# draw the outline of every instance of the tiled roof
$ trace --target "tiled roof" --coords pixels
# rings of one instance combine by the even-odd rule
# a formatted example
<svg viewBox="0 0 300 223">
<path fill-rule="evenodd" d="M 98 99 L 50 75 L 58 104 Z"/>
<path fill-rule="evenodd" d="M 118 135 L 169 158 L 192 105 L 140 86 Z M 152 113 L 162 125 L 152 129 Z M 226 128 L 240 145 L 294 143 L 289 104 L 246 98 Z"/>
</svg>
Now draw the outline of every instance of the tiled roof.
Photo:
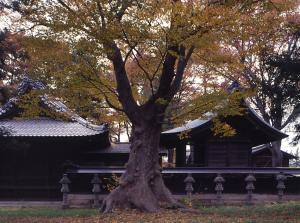
<svg viewBox="0 0 300 223">
<path fill-rule="evenodd" d="M 12 113 L 19 100 L 19 97 L 25 94 L 32 89 L 37 89 L 41 90 L 45 89 L 45 85 L 41 82 L 32 80 L 28 78 L 24 78 L 24 79 L 17 89 L 16 95 L 7 102 L 4 106 L 0 107 L 0 125 L 9 133 L 4 135 L 11 136 L 51 136 L 56 137 L 79 136 L 86 136 L 100 134 L 104 132 L 108 131 L 106 125 L 95 125 L 84 119 L 75 113 L 67 107 L 64 103 L 57 99 L 52 98 L 45 94 L 40 96 L 40 98 L 44 105 L 50 109 L 55 111 L 59 113 L 63 113 L 71 121 L 60 121 L 51 119 L 47 119 L 43 118 L 30 120 L 12 119 L 6 119 L 6 115 Z"/>
<path fill-rule="evenodd" d="M 209 122 L 211 120 L 205 120 L 198 119 L 191 121 L 182 126 L 178 127 L 162 132 L 162 134 L 168 134 L 179 133 L 190 130 L 191 129 L 201 126 Z"/>
<path fill-rule="evenodd" d="M 209 112 L 208 112 L 203 115 L 203 117 L 206 119 L 197 119 L 190 121 L 183 125 L 172 129 L 167 130 L 163 132 L 161 133 L 163 134 L 170 134 L 179 133 L 190 130 L 209 123 L 210 122 L 212 118 L 216 116 L 216 114 Z"/>
<path fill-rule="evenodd" d="M 289 135 L 287 135 L 274 127 L 273 127 L 265 121 L 256 113 L 254 109 L 253 109 L 246 103 L 247 112 L 246 115 L 244 115 L 247 119 L 251 119 L 251 122 L 256 125 L 261 127 L 259 129 L 263 129 L 265 133 L 266 134 L 270 135 L 278 140 L 281 139 L 285 138 Z M 177 134 L 185 131 L 192 130 L 196 128 L 202 128 L 207 127 L 205 128 L 210 128 L 209 123 L 212 122 L 212 119 L 215 115 L 211 113 L 211 118 L 205 119 L 196 119 L 187 123 L 184 125 L 162 132 L 162 135 L 175 134 Z"/>
<path fill-rule="evenodd" d="M 90 136 L 100 134 L 105 131 L 105 127 L 103 125 L 101 130 L 100 128 L 97 129 L 93 129 L 83 125 L 77 122 L 70 122 L 46 119 L 22 120 L 18 119 L 16 120 L 1 120 L 0 125 L 4 127 L 8 133 L 7 136 L 20 137 L 63 137 L 86 136 Z"/>
</svg>

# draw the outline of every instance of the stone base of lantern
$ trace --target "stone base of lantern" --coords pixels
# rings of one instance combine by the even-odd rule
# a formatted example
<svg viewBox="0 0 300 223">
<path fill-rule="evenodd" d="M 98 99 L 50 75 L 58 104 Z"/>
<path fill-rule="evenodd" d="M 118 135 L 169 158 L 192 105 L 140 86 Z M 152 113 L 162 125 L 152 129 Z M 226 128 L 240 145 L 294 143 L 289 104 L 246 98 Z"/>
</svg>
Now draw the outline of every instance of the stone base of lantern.
<svg viewBox="0 0 300 223">
<path fill-rule="evenodd" d="M 94 194 L 69 194 L 68 199 L 70 207 L 81 207 L 92 208 L 94 200 Z M 247 205 L 247 194 L 230 194 L 222 193 L 222 202 L 226 205 Z M 273 203 L 278 201 L 278 196 L 275 194 L 269 195 L 271 194 L 257 194 L 253 193 L 253 198 L 251 203 L 256 204 L 264 204 Z M 193 201 L 201 203 L 205 205 L 217 205 L 216 194 L 212 193 L 213 194 L 193 194 L 192 199 Z M 282 202 L 293 201 L 300 201 L 300 195 L 295 195 L 285 194 L 283 198 Z M 185 195 L 174 195 L 175 198 L 179 200 L 183 199 L 188 197 Z M 99 200 L 100 204 L 107 195 L 103 194 L 99 194 Z M 1 201 L 0 204 L 1 206 Z"/>
</svg>

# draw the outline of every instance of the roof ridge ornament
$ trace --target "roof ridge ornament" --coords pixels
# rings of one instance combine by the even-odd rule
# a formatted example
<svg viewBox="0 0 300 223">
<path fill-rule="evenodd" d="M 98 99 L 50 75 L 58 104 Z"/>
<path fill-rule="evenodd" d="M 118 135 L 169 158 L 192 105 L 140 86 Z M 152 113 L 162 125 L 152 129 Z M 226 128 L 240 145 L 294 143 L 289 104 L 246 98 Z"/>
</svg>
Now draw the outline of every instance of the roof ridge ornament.
<svg viewBox="0 0 300 223">
<path fill-rule="evenodd" d="M 17 96 L 20 96 L 26 93 L 28 89 L 40 90 L 44 90 L 46 87 L 46 86 L 43 82 L 36 80 L 34 80 L 30 78 L 26 75 L 23 79 L 19 85 L 17 89 Z"/>
<path fill-rule="evenodd" d="M 42 90 L 46 88 L 46 85 L 40 81 L 34 80 L 29 78 L 27 74 L 25 74 L 24 77 L 18 86 L 16 92 L 15 96 L 9 99 L 7 103 L 6 103 L 1 107 L 0 108 L 0 117 L 8 112 L 15 106 L 19 99 L 18 97 L 19 97 L 25 94 L 28 90 L 32 89 L 37 90 Z"/>
<path fill-rule="evenodd" d="M 228 89 L 226 89 L 228 93 L 232 93 L 233 92 L 242 90 L 241 86 L 238 80 L 233 80 L 231 84 L 226 88 Z"/>
</svg>

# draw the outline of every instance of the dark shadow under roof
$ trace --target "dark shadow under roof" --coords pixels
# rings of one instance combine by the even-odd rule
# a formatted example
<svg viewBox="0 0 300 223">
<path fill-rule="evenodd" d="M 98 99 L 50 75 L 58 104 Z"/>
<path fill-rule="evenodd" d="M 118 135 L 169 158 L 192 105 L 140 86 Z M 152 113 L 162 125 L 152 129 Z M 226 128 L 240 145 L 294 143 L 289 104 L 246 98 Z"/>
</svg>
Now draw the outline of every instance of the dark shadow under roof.
<svg viewBox="0 0 300 223">
<path fill-rule="evenodd" d="M 98 151 L 92 151 L 88 153 L 99 154 L 128 154 L 130 153 L 130 149 L 131 143 L 111 143 L 111 144 L 108 148 L 104 149 L 96 150 Z M 160 154 L 166 154 L 169 152 L 165 149 L 161 148 L 160 150 Z"/>
</svg>

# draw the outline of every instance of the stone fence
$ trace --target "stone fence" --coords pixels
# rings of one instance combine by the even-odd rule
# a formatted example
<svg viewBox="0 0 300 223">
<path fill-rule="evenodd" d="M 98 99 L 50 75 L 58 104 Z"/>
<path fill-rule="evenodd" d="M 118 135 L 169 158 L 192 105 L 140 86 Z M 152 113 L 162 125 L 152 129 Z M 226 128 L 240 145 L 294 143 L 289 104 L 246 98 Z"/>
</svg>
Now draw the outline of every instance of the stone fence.
<svg viewBox="0 0 300 223">
<path fill-rule="evenodd" d="M 222 168 L 182 167 L 180 168 L 165 168 L 161 171 L 163 175 L 171 174 L 175 175 L 179 174 L 184 175 L 183 182 L 185 186 L 185 195 L 188 200 L 192 200 L 195 195 L 194 193 L 194 187 L 197 183 L 193 177 L 207 174 L 214 175 L 213 182 L 215 194 L 214 196 L 215 204 L 219 205 L 224 203 L 224 184 L 227 176 L 235 175 L 244 176 L 244 185 L 240 185 L 246 191 L 244 202 L 247 204 L 253 204 L 253 197 L 255 189 L 256 179 L 259 176 L 265 175 L 272 176 L 276 179 L 275 184 L 273 185 L 277 192 L 277 202 L 282 202 L 285 195 L 284 191 L 289 191 L 285 183 L 287 177 L 293 177 L 300 178 L 300 168 Z M 68 208 L 70 204 L 69 201 L 69 197 L 72 191 L 70 189 L 70 185 L 72 185 L 72 176 L 77 175 L 84 175 L 88 174 L 93 176 L 87 184 L 90 184 L 91 191 L 90 192 L 93 196 L 93 207 L 99 207 L 100 203 L 100 194 L 102 192 L 102 176 L 109 174 L 122 174 L 125 170 L 124 168 L 114 167 L 83 167 L 77 166 L 76 168 L 68 169 L 64 174 L 61 180 L 60 180 L 62 196 L 62 208 Z"/>
</svg>

